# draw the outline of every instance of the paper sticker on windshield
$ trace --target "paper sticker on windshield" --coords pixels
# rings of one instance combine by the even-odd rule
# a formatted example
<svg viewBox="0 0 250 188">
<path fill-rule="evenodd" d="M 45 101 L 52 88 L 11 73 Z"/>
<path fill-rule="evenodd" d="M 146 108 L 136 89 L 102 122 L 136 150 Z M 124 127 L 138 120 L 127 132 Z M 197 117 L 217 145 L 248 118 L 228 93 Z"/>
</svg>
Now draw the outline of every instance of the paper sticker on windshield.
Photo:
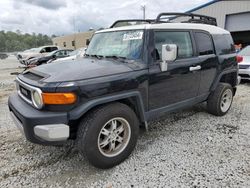
<svg viewBox="0 0 250 188">
<path fill-rule="evenodd" d="M 143 32 L 141 31 L 137 31 L 139 32 L 133 32 L 124 34 L 123 39 L 123 41 L 134 40 L 138 40 L 142 39 L 143 35 Z"/>
</svg>

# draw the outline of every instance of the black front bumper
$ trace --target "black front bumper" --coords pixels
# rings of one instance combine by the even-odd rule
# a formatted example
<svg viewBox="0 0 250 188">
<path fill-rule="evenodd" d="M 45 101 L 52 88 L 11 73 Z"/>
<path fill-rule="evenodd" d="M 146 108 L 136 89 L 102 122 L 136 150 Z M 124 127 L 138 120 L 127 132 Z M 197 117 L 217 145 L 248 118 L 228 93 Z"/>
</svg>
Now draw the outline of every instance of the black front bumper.
<svg viewBox="0 0 250 188">
<path fill-rule="evenodd" d="M 46 145 L 55 145 L 63 143 L 61 142 L 52 142 L 43 140 L 35 135 L 34 132 L 34 128 L 36 125 L 57 124 L 68 124 L 68 120 L 67 113 L 65 112 L 56 112 L 40 111 L 36 109 L 22 100 L 18 95 L 16 92 L 15 94 L 13 94 L 9 97 L 8 102 L 9 109 L 19 121 L 22 126 L 24 134 L 27 140 L 34 143 Z"/>
</svg>

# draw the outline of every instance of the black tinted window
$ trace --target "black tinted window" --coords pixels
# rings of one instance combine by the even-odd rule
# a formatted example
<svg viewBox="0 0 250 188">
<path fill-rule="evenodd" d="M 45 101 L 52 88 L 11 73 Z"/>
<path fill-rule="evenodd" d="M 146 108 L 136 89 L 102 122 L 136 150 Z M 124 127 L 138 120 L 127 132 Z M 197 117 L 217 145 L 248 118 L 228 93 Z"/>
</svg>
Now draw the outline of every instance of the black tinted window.
<svg viewBox="0 0 250 188">
<path fill-rule="evenodd" d="M 185 58 L 192 57 L 193 55 L 193 51 L 191 39 L 189 32 L 185 32 L 179 31 L 181 32 L 163 31 L 156 31 L 155 34 L 155 47 L 156 59 L 161 59 L 161 51 L 162 45 L 167 44 L 176 44 L 178 48 L 178 58 Z"/>
<path fill-rule="evenodd" d="M 214 52 L 213 44 L 211 38 L 208 34 L 200 32 L 196 32 L 195 35 L 195 37 L 196 41 L 199 54 L 200 55 L 206 55 L 213 54 Z"/>
<path fill-rule="evenodd" d="M 215 49 L 216 47 L 217 54 L 221 55 L 226 54 L 235 53 L 235 49 L 233 40 L 231 36 L 232 35 L 226 34 L 228 35 L 215 35 L 213 36 L 215 44 Z"/>
<path fill-rule="evenodd" d="M 56 47 L 51 47 L 51 51 L 54 51 L 59 49 Z"/>
</svg>

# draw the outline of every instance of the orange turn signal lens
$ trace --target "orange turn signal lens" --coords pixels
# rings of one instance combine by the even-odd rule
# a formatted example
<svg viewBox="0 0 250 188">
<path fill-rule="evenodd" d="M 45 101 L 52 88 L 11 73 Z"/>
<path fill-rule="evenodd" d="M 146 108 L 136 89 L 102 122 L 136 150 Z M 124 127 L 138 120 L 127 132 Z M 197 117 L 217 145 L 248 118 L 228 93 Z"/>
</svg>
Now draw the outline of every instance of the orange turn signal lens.
<svg viewBox="0 0 250 188">
<path fill-rule="evenodd" d="M 64 104 L 72 104 L 76 102 L 77 98 L 75 94 L 73 93 L 42 93 L 43 103 L 46 104 L 54 105 L 61 104 L 61 105 Z"/>
</svg>

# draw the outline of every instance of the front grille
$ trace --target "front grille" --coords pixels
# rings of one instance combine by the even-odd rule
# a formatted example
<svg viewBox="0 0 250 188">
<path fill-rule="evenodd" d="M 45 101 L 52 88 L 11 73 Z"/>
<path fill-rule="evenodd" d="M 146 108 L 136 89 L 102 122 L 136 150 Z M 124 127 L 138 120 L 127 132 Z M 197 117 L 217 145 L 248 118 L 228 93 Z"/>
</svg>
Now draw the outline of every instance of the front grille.
<svg viewBox="0 0 250 188">
<path fill-rule="evenodd" d="M 239 65 L 239 69 L 246 69 L 250 68 L 250 65 Z"/>
<path fill-rule="evenodd" d="M 28 72 L 22 75 L 24 76 L 24 77 L 29 79 L 37 81 L 42 79 L 45 77 L 32 73 L 33 72 Z"/>
<path fill-rule="evenodd" d="M 24 86 L 19 85 L 20 93 L 25 97 L 31 101 L 32 99 L 31 95 L 31 91 L 23 87 Z"/>
</svg>

